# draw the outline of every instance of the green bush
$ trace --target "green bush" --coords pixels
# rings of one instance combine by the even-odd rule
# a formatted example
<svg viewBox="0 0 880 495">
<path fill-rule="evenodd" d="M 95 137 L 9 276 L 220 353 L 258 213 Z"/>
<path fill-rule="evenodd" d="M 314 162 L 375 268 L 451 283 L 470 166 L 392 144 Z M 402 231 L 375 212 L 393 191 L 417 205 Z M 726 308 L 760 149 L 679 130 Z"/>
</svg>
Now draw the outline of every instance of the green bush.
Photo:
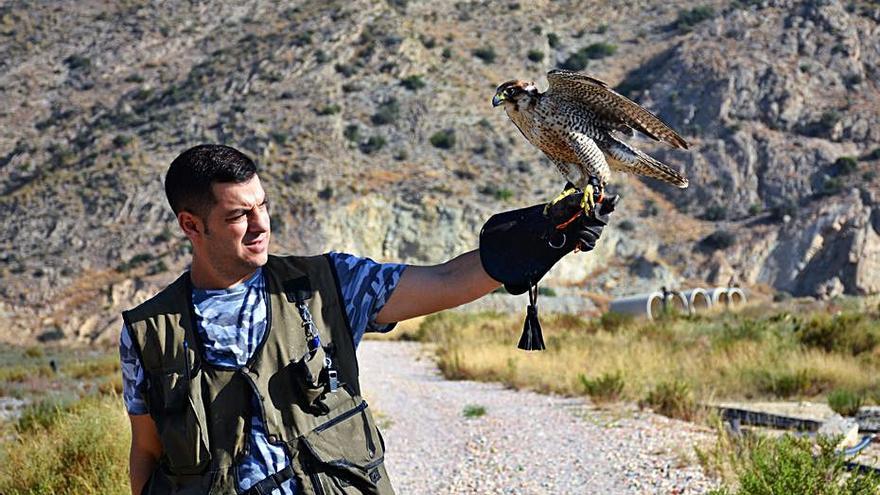
<svg viewBox="0 0 880 495">
<path fill-rule="evenodd" d="M 662 382 L 649 392 L 645 398 L 640 402 L 640 407 L 648 406 L 652 408 L 655 413 L 661 414 L 669 417 L 686 420 L 691 420 L 695 418 L 699 409 L 690 386 L 685 382 L 676 380 L 668 382 Z"/>
<path fill-rule="evenodd" d="M 625 383 L 622 375 L 619 371 L 612 373 L 604 373 L 600 376 L 592 379 L 583 374 L 579 374 L 579 379 L 587 394 L 597 403 L 613 401 L 617 401 L 621 398 Z"/>
<path fill-rule="evenodd" d="M 738 475 L 738 488 L 734 491 L 725 487 L 709 492 L 714 495 L 734 494 L 739 495 L 770 495 L 793 494 L 828 495 L 863 495 L 876 494 L 880 488 L 880 477 L 875 473 L 848 473 L 845 458 L 837 453 L 835 440 L 820 438 L 818 442 L 818 456 L 810 439 L 786 434 L 779 438 L 759 437 L 751 442 L 752 446 L 735 450 L 730 454 L 732 464 Z"/>
<path fill-rule="evenodd" d="M 711 221 L 719 221 L 727 219 L 727 207 L 720 205 L 710 205 L 706 210 L 704 214 L 704 219 Z"/>
<path fill-rule="evenodd" d="M 277 131 L 273 131 L 268 135 L 273 141 L 279 144 L 286 144 L 290 138 L 288 134 L 283 132 Z"/>
<path fill-rule="evenodd" d="M 557 296 L 557 292 L 553 288 L 544 286 L 542 286 L 538 288 L 538 294 L 542 296 L 551 297 L 555 297 Z"/>
<path fill-rule="evenodd" d="M 840 178 L 836 177 L 827 177 L 822 184 L 820 188 L 817 192 L 817 195 L 821 197 L 832 196 L 840 193 L 843 189 L 843 183 Z"/>
<path fill-rule="evenodd" d="M 341 111 L 341 107 L 337 104 L 330 104 L 324 106 L 316 111 L 317 114 L 321 116 L 333 115 L 338 113 Z"/>
<path fill-rule="evenodd" d="M 371 122 L 376 125 L 385 125 L 393 123 L 398 119 L 400 112 L 399 104 L 395 98 L 390 98 L 390 99 L 380 104 L 375 114 L 371 118 Z"/>
<path fill-rule="evenodd" d="M 347 140 L 356 142 L 360 140 L 360 136 L 359 127 L 355 124 L 350 124 L 343 130 L 343 135 Z"/>
<path fill-rule="evenodd" d="M 385 137 L 380 136 L 372 136 L 365 141 L 359 144 L 359 150 L 365 154 L 371 154 L 382 149 L 386 143 Z"/>
<path fill-rule="evenodd" d="M 464 407 L 463 412 L 463 416 L 466 418 L 477 418 L 486 415 L 486 409 L 483 405 L 469 404 Z"/>
<path fill-rule="evenodd" d="M 799 320 L 795 328 L 798 339 L 804 345 L 823 349 L 827 352 L 841 352 L 855 356 L 865 353 L 871 353 L 880 343 L 880 328 L 873 319 L 864 313 L 856 312 L 847 312 L 834 315 L 824 314 L 816 314 L 805 320 Z"/>
<path fill-rule="evenodd" d="M 816 374 L 815 370 L 805 369 L 796 370 L 776 369 L 763 369 L 761 370 L 754 370 L 750 373 L 756 388 L 761 392 L 772 394 L 780 398 L 815 395 L 828 386 Z"/>
<path fill-rule="evenodd" d="M 514 194 L 513 191 L 507 188 L 500 188 L 491 183 L 478 188 L 478 192 L 485 195 L 494 197 L 497 200 L 502 201 L 506 201 L 513 197 Z"/>
<path fill-rule="evenodd" d="M 700 6 L 687 10 L 683 10 L 679 11 L 676 20 L 673 24 L 674 28 L 681 32 L 687 32 L 692 30 L 694 26 L 706 20 L 713 18 L 715 15 L 714 9 L 709 6 Z"/>
<path fill-rule="evenodd" d="M 542 51 L 533 49 L 528 51 L 527 56 L 528 59 L 533 62 L 541 62 L 544 58 L 544 54 Z"/>
<path fill-rule="evenodd" d="M 435 147 L 441 149 L 451 149 L 455 146 L 456 138 L 453 130 L 442 130 L 433 134 L 429 139 L 430 143 Z"/>
<path fill-rule="evenodd" d="M 841 156 L 834 162 L 834 166 L 838 175 L 848 175 L 856 171 L 858 167 L 858 163 L 855 157 L 848 156 Z"/>
<path fill-rule="evenodd" d="M 401 80 L 401 85 L 406 89 L 412 91 L 416 91 L 425 87 L 427 85 L 423 80 L 421 75 L 411 75 Z"/>
<path fill-rule="evenodd" d="M 559 36 L 555 33 L 548 33 L 547 36 L 548 43 L 550 47 L 554 49 L 560 46 L 560 41 Z"/>
<path fill-rule="evenodd" d="M 568 56 L 564 61 L 560 63 L 560 68 L 575 71 L 581 71 L 585 69 L 589 62 L 589 57 L 581 51 L 577 51 Z"/>
<path fill-rule="evenodd" d="M 590 59 L 599 59 L 614 55 L 616 53 L 617 49 L 616 45 L 603 42 L 599 42 L 588 45 L 580 50 Z"/>
<path fill-rule="evenodd" d="M 855 416 L 859 409 L 864 403 L 864 395 L 845 389 L 836 389 L 829 393 L 827 400 L 829 407 L 836 412 L 844 416 Z"/>
<path fill-rule="evenodd" d="M 876 148 L 873 150 L 859 159 L 866 161 L 879 160 L 880 160 L 880 148 Z"/>
<path fill-rule="evenodd" d="M 480 59 L 485 63 L 490 64 L 494 62 L 496 58 L 496 53 L 493 47 L 489 46 L 475 49 L 471 52 L 474 56 Z"/>
<path fill-rule="evenodd" d="M 736 238 L 735 234 L 729 231 L 721 229 L 714 232 L 705 238 L 700 242 L 705 251 L 714 251 L 726 249 L 736 244 Z"/>
<path fill-rule="evenodd" d="M 86 56 L 76 55 L 72 55 L 66 58 L 62 61 L 67 65 L 69 69 L 74 70 L 81 69 L 88 70 L 91 66 L 91 59 Z"/>
</svg>

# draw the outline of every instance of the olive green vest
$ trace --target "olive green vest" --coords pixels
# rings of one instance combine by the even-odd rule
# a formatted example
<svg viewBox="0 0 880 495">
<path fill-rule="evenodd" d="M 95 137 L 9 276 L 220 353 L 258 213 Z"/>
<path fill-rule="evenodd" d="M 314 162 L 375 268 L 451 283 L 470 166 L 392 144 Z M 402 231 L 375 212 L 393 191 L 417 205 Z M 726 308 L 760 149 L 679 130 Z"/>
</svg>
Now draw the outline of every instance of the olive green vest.
<svg viewBox="0 0 880 495">
<path fill-rule="evenodd" d="M 163 454 L 143 493 L 148 494 L 236 494 L 235 467 L 245 450 L 251 415 L 256 414 L 264 423 L 269 442 L 284 447 L 290 457 L 292 467 L 303 494 L 393 494 L 384 463 L 384 442 L 360 393 L 355 348 L 335 272 L 328 256 L 302 257 L 270 257 L 263 270 L 266 278 L 267 324 L 264 339 L 246 365 L 238 369 L 213 366 L 203 359 L 202 347 L 194 325 L 191 283 L 188 272 L 157 295 L 123 315 L 143 364 L 148 387 L 146 402 L 161 439 Z M 257 394 L 260 411 L 251 411 L 253 393 Z M 310 328 L 316 330 L 320 343 L 306 335 Z M 313 326 L 304 321 L 312 317 Z"/>
</svg>

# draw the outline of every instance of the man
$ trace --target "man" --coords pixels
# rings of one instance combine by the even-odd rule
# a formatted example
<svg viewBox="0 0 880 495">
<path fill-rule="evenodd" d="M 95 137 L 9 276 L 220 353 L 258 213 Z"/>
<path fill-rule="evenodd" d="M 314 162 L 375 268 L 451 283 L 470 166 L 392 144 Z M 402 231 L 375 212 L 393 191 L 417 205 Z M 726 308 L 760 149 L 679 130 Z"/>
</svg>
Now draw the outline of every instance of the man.
<svg viewBox="0 0 880 495">
<path fill-rule="evenodd" d="M 120 338 L 125 400 L 132 427 L 130 474 L 132 493 L 235 493 L 258 494 L 393 493 L 383 465 L 384 443 L 360 394 L 355 348 L 366 331 L 390 331 L 395 322 L 461 305 L 484 295 L 504 283 L 510 292 L 521 293 L 534 286 L 558 259 L 574 249 L 591 250 L 615 203 L 608 200 L 603 217 L 587 216 L 578 209 L 579 196 L 545 211 L 542 205 L 497 215 L 488 222 L 481 236 L 481 248 L 436 266 L 387 265 L 337 252 L 314 257 L 270 256 L 269 204 L 252 160 L 231 147 L 204 144 L 185 151 L 173 161 L 166 176 L 166 195 L 180 227 L 193 246 L 190 270 L 152 299 L 123 314 L 125 323 Z"/>
</svg>

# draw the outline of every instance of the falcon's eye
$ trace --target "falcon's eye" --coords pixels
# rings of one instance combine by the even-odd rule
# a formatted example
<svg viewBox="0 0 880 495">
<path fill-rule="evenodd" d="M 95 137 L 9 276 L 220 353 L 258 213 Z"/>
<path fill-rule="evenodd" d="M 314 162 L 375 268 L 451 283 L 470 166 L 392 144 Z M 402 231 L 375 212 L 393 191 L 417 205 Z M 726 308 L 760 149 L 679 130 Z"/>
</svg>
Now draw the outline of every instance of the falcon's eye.
<svg viewBox="0 0 880 495">
<path fill-rule="evenodd" d="M 504 90 L 504 95 L 507 97 L 512 97 L 515 91 L 514 88 L 508 88 Z"/>
</svg>

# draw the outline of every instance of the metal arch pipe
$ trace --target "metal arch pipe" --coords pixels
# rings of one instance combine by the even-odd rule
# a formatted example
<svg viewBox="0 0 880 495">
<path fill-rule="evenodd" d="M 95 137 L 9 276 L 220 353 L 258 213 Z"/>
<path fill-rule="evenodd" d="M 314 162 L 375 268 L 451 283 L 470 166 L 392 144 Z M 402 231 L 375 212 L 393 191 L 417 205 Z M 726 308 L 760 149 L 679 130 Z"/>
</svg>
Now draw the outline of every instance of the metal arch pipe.
<svg viewBox="0 0 880 495">
<path fill-rule="evenodd" d="M 682 295 L 687 299 L 689 312 L 692 314 L 709 310 L 712 306 L 712 300 L 710 294 L 701 288 L 694 288 L 682 292 Z"/>
</svg>

